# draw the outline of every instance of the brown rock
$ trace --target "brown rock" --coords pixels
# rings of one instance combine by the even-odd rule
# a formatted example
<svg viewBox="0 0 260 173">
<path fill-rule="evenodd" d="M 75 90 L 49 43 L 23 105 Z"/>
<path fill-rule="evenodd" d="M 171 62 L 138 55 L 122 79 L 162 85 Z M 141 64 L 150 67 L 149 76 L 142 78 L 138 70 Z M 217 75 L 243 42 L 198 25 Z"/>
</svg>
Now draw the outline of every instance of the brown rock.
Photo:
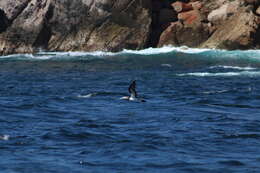
<svg viewBox="0 0 260 173">
<path fill-rule="evenodd" d="M 229 15 L 229 16 L 239 11 L 239 7 L 240 5 L 239 1 L 235 1 L 228 3 L 227 11 L 227 15 Z"/>
<path fill-rule="evenodd" d="M 167 45 L 179 46 L 179 43 L 177 37 L 177 32 L 183 28 L 183 25 L 179 22 L 173 22 L 175 23 L 171 23 L 169 27 L 161 34 L 158 45 L 157 47 L 161 47 Z"/>
<path fill-rule="evenodd" d="M 199 1 L 195 1 L 190 3 L 191 4 L 193 9 L 200 10 L 202 7 L 202 3 Z"/>
<path fill-rule="evenodd" d="M 239 9 L 241 10 L 231 17 L 226 21 L 222 23 L 222 24 L 213 34 L 202 46 L 203 47 L 211 48 L 230 49 L 246 49 L 254 46 L 255 39 L 257 39 L 256 34 L 257 36 L 257 31 L 259 24 L 258 17 L 253 14 L 254 13 L 249 13 L 244 9 L 245 10 Z"/>
<path fill-rule="evenodd" d="M 186 3 L 178 1 L 176 2 L 171 4 L 171 5 L 177 13 L 183 12 L 186 11 L 193 10 L 192 4 L 190 3 Z"/>
<path fill-rule="evenodd" d="M 214 24 L 217 24 L 221 22 L 222 21 L 226 20 L 227 16 L 227 14 L 228 4 L 225 4 L 223 5 L 219 8 L 210 12 L 207 19 L 209 19 L 207 20 Z"/>
<path fill-rule="evenodd" d="M 198 10 L 194 10 L 190 11 L 184 12 L 178 14 L 178 19 L 182 22 L 187 26 L 200 25 L 201 21 L 201 16 Z"/>
<path fill-rule="evenodd" d="M 203 24 L 192 27 L 188 27 L 184 25 L 180 22 L 174 22 L 161 34 L 160 39 L 158 45 L 158 47 L 161 47 L 167 45 L 180 46 L 185 45 L 191 47 L 197 47 L 202 43 L 207 40 L 209 36 L 209 32 L 207 26 L 203 25 Z"/>
<path fill-rule="evenodd" d="M 209 13 L 208 17 L 207 17 L 210 22 L 216 25 L 217 24 L 221 24 L 221 22 L 225 21 L 229 17 L 235 13 L 239 11 L 239 7 L 240 5 L 239 1 L 234 1 L 232 2 L 228 2 L 224 4 L 220 7 L 219 8 L 214 10 Z"/>
</svg>

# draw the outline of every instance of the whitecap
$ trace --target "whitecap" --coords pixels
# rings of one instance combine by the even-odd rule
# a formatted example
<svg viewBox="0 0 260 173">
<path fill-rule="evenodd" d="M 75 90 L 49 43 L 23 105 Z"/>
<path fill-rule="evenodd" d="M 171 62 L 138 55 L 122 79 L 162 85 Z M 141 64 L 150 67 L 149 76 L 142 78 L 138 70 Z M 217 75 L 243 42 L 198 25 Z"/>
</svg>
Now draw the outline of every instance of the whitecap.
<svg viewBox="0 0 260 173">
<path fill-rule="evenodd" d="M 260 76 L 260 71 L 244 71 L 240 72 L 227 72 L 215 73 L 205 72 L 201 72 L 187 73 L 177 74 L 177 76 L 188 76 L 205 77 L 214 77 L 221 76 L 225 77 L 240 76 L 246 76 L 251 77 Z"/>
<path fill-rule="evenodd" d="M 10 139 L 10 136 L 8 135 L 2 135 L 1 137 L 0 135 L 0 140 L 2 140 L 6 141 Z"/>
<path fill-rule="evenodd" d="M 177 47 L 169 46 L 163 46 L 165 47 L 157 48 L 148 48 L 140 50 L 130 50 L 124 49 L 121 53 L 135 54 L 144 55 L 150 55 L 166 53 L 173 52 L 173 51 L 178 52 L 188 53 L 192 54 L 201 53 L 207 51 L 214 50 L 212 49 L 208 49 L 194 48 L 190 48 L 186 46 Z"/>
<path fill-rule="evenodd" d="M 83 95 L 79 95 L 76 97 L 81 98 L 90 98 L 98 94 L 96 93 L 89 93 L 91 94 Z"/>
<path fill-rule="evenodd" d="M 75 59 L 75 57 L 87 59 L 99 58 L 103 59 L 103 58 L 116 56 L 127 55 L 137 55 L 144 56 L 165 54 L 172 53 L 198 54 L 202 56 L 207 58 L 228 59 L 248 59 L 258 61 L 260 60 L 260 50 L 240 50 L 230 51 L 217 49 L 199 48 L 192 48 L 185 46 L 177 47 L 169 46 L 165 46 L 160 48 L 148 48 L 140 50 L 131 50 L 125 49 L 121 51 L 117 52 L 101 51 L 96 51 L 86 52 L 82 51 L 56 52 L 47 52 L 41 51 L 37 53 L 31 54 L 16 54 L 4 56 L 0 56 L 1 59 L 9 58 L 26 59 L 40 60 L 57 59 Z M 174 57 L 174 54 L 171 56 Z"/>
<path fill-rule="evenodd" d="M 208 68 L 212 69 L 219 68 L 227 69 L 242 70 L 254 70 L 257 68 L 250 67 L 246 67 L 232 66 L 218 65 L 216 66 L 212 66 Z"/>
<path fill-rule="evenodd" d="M 230 90 L 218 90 L 216 91 L 209 91 L 201 92 L 204 94 L 216 94 L 228 92 Z"/>
<path fill-rule="evenodd" d="M 173 66 L 170 64 L 161 64 L 162 67 L 169 67 L 169 68 Z"/>
</svg>

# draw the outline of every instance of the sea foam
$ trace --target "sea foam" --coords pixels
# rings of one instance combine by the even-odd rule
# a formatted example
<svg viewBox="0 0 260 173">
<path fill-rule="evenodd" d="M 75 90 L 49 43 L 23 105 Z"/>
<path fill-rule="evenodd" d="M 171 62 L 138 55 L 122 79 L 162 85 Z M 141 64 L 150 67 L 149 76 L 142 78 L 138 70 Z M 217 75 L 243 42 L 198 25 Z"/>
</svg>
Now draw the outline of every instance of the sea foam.
<svg viewBox="0 0 260 173">
<path fill-rule="evenodd" d="M 243 71 L 241 72 L 223 72 L 217 73 L 205 72 L 201 72 L 187 73 L 177 74 L 177 76 L 188 76 L 205 77 L 219 77 L 217 76 L 225 77 L 238 76 L 255 77 L 260 76 L 260 71 Z"/>
</svg>

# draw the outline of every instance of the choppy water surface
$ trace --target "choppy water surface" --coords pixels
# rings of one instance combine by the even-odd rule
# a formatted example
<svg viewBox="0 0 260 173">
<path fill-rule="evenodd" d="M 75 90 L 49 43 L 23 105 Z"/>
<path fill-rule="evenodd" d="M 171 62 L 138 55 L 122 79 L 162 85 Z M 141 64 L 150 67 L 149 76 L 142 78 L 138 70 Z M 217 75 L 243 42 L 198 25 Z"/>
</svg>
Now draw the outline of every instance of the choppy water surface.
<svg viewBox="0 0 260 173">
<path fill-rule="evenodd" d="M 127 50 L 117 53 L 94 52 L 90 53 L 71 52 L 61 53 L 41 53 L 33 55 L 13 55 L 0 57 L 0 164 L 1 172 L 9 173 L 48 172 L 75 172 L 79 173 L 92 172 L 199 172 L 260 172 L 260 51 L 255 50 L 245 51 L 232 51 L 210 50 L 168 47 L 159 49 L 148 49 L 140 51 L 131 51 Z M 130 80 L 137 80 L 137 90 L 139 95 L 148 101 L 144 103 L 130 102 L 118 99 L 127 94 L 127 90 Z"/>
</svg>

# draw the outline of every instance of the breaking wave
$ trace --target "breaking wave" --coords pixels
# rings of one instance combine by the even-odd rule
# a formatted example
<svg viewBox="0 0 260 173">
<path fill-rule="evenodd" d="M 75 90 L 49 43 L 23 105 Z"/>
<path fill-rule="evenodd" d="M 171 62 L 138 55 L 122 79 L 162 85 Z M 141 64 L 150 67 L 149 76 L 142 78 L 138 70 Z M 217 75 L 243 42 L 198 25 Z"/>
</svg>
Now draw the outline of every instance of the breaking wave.
<svg viewBox="0 0 260 173">
<path fill-rule="evenodd" d="M 105 52 L 101 51 L 87 52 L 40 52 L 33 54 L 17 54 L 4 56 L 0 56 L 0 62 L 34 62 L 38 63 L 45 62 L 76 62 L 79 64 L 83 62 L 89 66 L 87 68 L 105 69 L 109 66 L 113 67 L 113 70 L 120 69 L 157 68 L 180 69 L 196 69 L 207 68 L 208 71 L 202 73 L 193 71 L 192 73 L 179 74 L 179 76 L 231 76 L 242 75 L 257 76 L 260 74 L 257 70 L 260 66 L 260 50 L 244 50 L 246 51 L 238 50 L 233 51 L 210 49 L 204 49 L 184 47 L 164 47 L 160 48 L 149 48 L 141 50 L 124 50 L 120 52 Z M 217 69 L 221 69 L 224 70 L 217 73 L 213 71 Z"/>
<path fill-rule="evenodd" d="M 205 77 L 219 77 L 217 76 L 225 77 L 238 76 L 255 77 L 259 77 L 260 75 L 260 71 L 243 71 L 239 72 L 226 72 L 218 73 L 202 72 L 186 73 L 181 74 L 177 74 L 177 76 L 188 76 Z"/>
</svg>

